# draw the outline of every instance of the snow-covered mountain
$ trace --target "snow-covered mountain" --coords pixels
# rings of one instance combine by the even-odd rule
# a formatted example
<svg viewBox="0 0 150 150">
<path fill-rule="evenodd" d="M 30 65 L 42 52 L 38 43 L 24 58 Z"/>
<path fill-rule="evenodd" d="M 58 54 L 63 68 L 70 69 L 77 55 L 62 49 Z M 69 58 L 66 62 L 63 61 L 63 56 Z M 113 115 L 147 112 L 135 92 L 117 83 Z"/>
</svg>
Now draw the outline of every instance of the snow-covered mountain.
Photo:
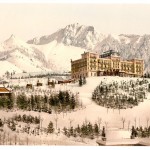
<svg viewBox="0 0 150 150">
<path fill-rule="evenodd" d="M 72 58 L 74 60 L 79 58 L 82 53 L 87 50 L 77 47 L 71 46 L 67 46 L 62 43 L 58 43 L 57 41 L 53 41 L 47 44 L 39 45 L 29 44 L 12 35 L 9 39 L 0 44 L 0 66 L 1 70 L 0 75 L 4 74 L 8 71 L 9 73 L 14 72 L 18 73 L 27 72 L 42 72 L 46 71 L 51 72 L 49 71 L 59 72 L 70 71 L 71 67 L 70 62 Z"/>
<path fill-rule="evenodd" d="M 98 34 L 95 30 L 93 26 L 89 26 L 81 25 L 77 23 L 73 24 L 71 24 L 66 26 L 65 28 L 61 29 L 50 35 L 40 37 L 40 38 L 37 37 L 32 39 L 26 42 L 30 44 L 35 44 L 40 45 L 47 44 L 51 42 L 56 40 L 58 43 L 62 43 L 66 45 L 78 47 L 90 50 L 94 48 L 97 43 L 101 41 L 105 38 L 105 36 L 101 34 Z"/>
<path fill-rule="evenodd" d="M 80 58 L 82 53 L 85 51 L 95 51 L 101 53 L 106 50 L 113 49 L 119 52 L 124 59 L 137 58 L 143 59 L 145 62 L 145 72 L 150 70 L 150 63 L 149 65 L 150 59 L 150 35 L 144 35 L 124 34 L 116 35 L 118 36 L 112 35 L 106 35 L 100 34 L 95 31 L 94 27 L 90 26 L 81 25 L 77 23 L 69 25 L 59 30 L 49 35 L 31 39 L 26 42 L 23 41 L 13 35 L 7 40 L 0 44 L 0 62 L 1 72 L 5 72 L 8 70 L 15 70 L 16 72 L 20 72 L 24 71 L 29 72 L 53 71 L 70 71 L 71 68 L 70 61 L 72 58 L 74 60 Z"/>
<path fill-rule="evenodd" d="M 57 41 L 57 43 L 61 43 L 65 45 L 66 46 L 73 46 L 82 48 L 86 49 L 90 51 L 95 51 L 99 53 L 101 53 L 106 50 L 113 49 L 120 52 L 121 56 L 125 59 L 135 58 L 139 58 L 144 59 L 145 63 L 145 71 L 150 71 L 150 65 L 149 63 L 150 59 L 149 55 L 150 51 L 150 35 L 143 35 L 125 34 L 121 34 L 117 36 L 111 35 L 106 35 L 100 34 L 95 31 L 94 27 L 90 26 L 80 25 L 78 23 L 74 24 L 68 25 L 65 28 L 61 29 L 54 33 L 50 35 L 44 36 L 38 38 L 34 38 L 26 42 L 31 44 L 42 45 L 50 43 L 54 41 Z"/>
<path fill-rule="evenodd" d="M 3 73 L 3 75 L 6 71 L 13 72 L 11 71 L 21 72 L 25 71 L 26 72 L 35 72 L 47 70 L 47 62 L 46 62 L 44 54 L 39 50 L 35 48 L 23 41 L 13 35 L 11 35 L 11 37 L 2 43 L 0 45 L 0 60 L 1 74 Z"/>
<path fill-rule="evenodd" d="M 131 34 L 129 35 L 121 34 L 119 35 L 114 37 L 110 35 L 101 42 L 100 41 L 94 49 L 92 50 L 97 51 L 100 53 L 106 50 L 113 49 L 119 52 L 120 52 L 120 54 L 124 59 L 128 59 L 135 58 L 143 59 L 145 63 L 145 72 L 150 71 L 150 63 L 149 65 L 150 59 L 150 35 L 145 35 L 139 36 L 141 35 L 135 35 Z"/>
</svg>

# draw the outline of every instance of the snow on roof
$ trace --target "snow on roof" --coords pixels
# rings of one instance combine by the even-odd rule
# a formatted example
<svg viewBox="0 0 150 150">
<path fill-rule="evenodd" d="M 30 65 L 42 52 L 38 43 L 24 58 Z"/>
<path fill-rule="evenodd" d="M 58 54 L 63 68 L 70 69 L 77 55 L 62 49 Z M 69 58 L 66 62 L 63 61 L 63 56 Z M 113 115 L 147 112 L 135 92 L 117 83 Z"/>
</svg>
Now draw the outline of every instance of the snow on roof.
<svg viewBox="0 0 150 150">
<path fill-rule="evenodd" d="M 139 140 L 137 139 L 119 139 L 115 140 L 117 139 L 107 140 L 106 138 L 106 141 L 98 140 L 97 139 L 97 143 L 100 145 L 111 146 L 116 146 L 127 145 L 125 146 L 131 145 L 135 145 L 139 144 Z"/>
<path fill-rule="evenodd" d="M 120 129 L 122 130 L 118 129 L 111 129 L 110 131 L 110 129 L 106 131 L 106 138 L 111 140 L 112 139 L 126 139 L 130 138 L 131 134 L 131 131 L 127 130 Z"/>
</svg>

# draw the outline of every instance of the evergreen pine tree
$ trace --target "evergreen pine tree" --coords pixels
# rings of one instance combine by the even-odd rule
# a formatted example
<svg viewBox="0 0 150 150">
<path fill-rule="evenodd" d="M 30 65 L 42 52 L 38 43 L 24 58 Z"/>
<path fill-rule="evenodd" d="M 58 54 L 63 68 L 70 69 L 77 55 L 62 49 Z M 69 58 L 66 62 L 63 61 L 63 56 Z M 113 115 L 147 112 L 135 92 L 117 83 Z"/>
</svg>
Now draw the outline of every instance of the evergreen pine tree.
<svg viewBox="0 0 150 150">
<path fill-rule="evenodd" d="M 93 128 L 91 123 L 89 122 L 87 126 L 87 130 L 88 134 L 89 135 L 93 133 Z"/>
<path fill-rule="evenodd" d="M 105 127 L 103 125 L 102 136 L 102 137 L 106 137 L 105 131 Z"/>
<path fill-rule="evenodd" d="M 9 99 L 9 103 L 7 107 L 9 108 L 7 109 L 12 109 L 14 105 L 15 98 L 15 94 L 13 93 L 12 92 Z"/>
<path fill-rule="evenodd" d="M 0 127 L 3 127 L 3 123 L 1 119 L 0 120 Z"/>
<path fill-rule="evenodd" d="M 63 129 L 65 135 L 67 135 L 68 134 L 67 129 L 65 126 Z"/>
<path fill-rule="evenodd" d="M 18 95 L 17 98 L 17 106 L 21 109 L 27 109 L 28 103 L 27 98 L 25 94 L 20 94 L 22 95 Z"/>
<path fill-rule="evenodd" d="M 70 104 L 71 109 L 75 109 L 75 106 L 76 104 L 74 95 L 72 93 Z"/>
<path fill-rule="evenodd" d="M 69 131 L 70 135 L 73 136 L 74 132 L 73 127 L 71 127 Z"/>
<path fill-rule="evenodd" d="M 52 106 L 56 105 L 55 104 L 53 95 L 51 95 L 49 99 L 49 104 Z"/>
<path fill-rule="evenodd" d="M 80 134 L 81 130 L 79 124 L 78 125 L 76 129 L 77 133 Z"/>
<path fill-rule="evenodd" d="M 52 88 L 55 88 L 55 83 L 53 79 L 52 82 Z"/>
<path fill-rule="evenodd" d="M 88 135 L 87 129 L 87 125 L 85 125 L 84 122 L 81 128 L 81 132 L 83 136 L 84 136 Z"/>
<path fill-rule="evenodd" d="M 53 133 L 54 131 L 53 123 L 50 121 L 50 122 L 47 129 L 47 133 Z"/>
<path fill-rule="evenodd" d="M 39 118 L 36 116 L 34 120 L 35 124 L 39 124 L 40 122 L 40 118 Z"/>
<path fill-rule="evenodd" d="M 66 107 L 70 102 L 70 95 L 68 91 L 66 91 L 65 95 L 65 99 Z"/>
<path fill-rule="evenodd" d="M 59 91 L 58 97 L 61 104 L 65 103 L 64 102 L 64 93 L 61 91 Z"/>
<path fill-rule="evenodd" d="M 20 114 L 17 116 L 17 121 L 22 121 L 22 118 Z"/>
<path fill-rule="evenodd" d="M 25 113 L 22 117 L 22 121 L 25 122 L 26 122 L 27 117 Z"/>
<path fill-rule="evenodd" d="M 15 131 L 16 130 L 16 126 L 14 122 L 15 121 L 10 122 L 12 123 L 11 127 L 10 127 L 12 131 Z"/>
<path fill-rule="evenodd" d="M 97 123 L 95 123 L 94 126 L 94 132 L 97 136 L 99 133 L 99 131 Z"/>
<path fill-rule="evenodd" d="M 82 77 L 80 76 L 79 82 L 79 86 L 82 86 L 83 84 Z"/>
<path fill-rule="evenodd" d="M 35 105 L 35 99 L 33 95 L 31 95 L 31 110 L 34 110 L 35 108 L 36 103 Z"/>
</svg>

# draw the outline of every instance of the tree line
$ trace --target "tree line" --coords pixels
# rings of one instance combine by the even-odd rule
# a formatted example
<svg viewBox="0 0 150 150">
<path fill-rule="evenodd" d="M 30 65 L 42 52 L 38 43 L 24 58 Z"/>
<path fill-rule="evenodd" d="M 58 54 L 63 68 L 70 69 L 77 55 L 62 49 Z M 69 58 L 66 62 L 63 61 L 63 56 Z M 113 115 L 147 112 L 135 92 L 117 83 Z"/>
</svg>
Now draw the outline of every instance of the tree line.
<svg viewBox="0 0 150 150">
<path fill-rule="evenodd" d="M 150 136 L 150 126 L 148 127 L 143 128 L 142 126 L 136 128 L 133 126 L 132 125 L 131 133 L 131 137 L 132 139 L 136 137 L 138 137 L 145 138 Z"/>
<path fill-rule="evenodd" d="M 93 124 L 89 122 L 88 123 L 84 123 L 80 126 L 81 125 L 77 125 L 76 127 L 71 126 L 68 128 L 64 127 L 63 130 L 64 135 L 66 135 L 68 137 L 72 136 L 75 137 L 79 136 L 80 137 L 93 139 L 98 136 L 100 136 L 105 137 L 106 135 L 105 131 L 105 127 L 104 126 L 102 130 L 101 130 L 97 123 Z"/>
<path fill-rule="evenodd" d="M 26 97 L 28 96 L 24 93 L 18 95 L 16 99 L 17 99 L 17 107 L 20 109 L 27 110 L 31 111 L 31 110 L 35 111 L 44 112 L 52 113 L 52 110 L 58 111 L 60 112 L 66 110 L 71 110 L 75 109 L 78 105 L 78 102 L 74 94 L 70 92 L 66 91 L 60 91 L 57 93 L 50 95 L 52 96 L 43 95 L 45 96 L 37 95 L 33 95 Z"/>
<path fill-rule="evenodd" d="M 40 117 L 35 116 L 34 118 L 33 116 L 24 114 L 25 115 L 20 116 L 22 115 L 15 115 L 12 119 L 19 122 L 29 123 L 33 124 L 31 123 L 38 124 L 40 123 Z"/>
</svg>

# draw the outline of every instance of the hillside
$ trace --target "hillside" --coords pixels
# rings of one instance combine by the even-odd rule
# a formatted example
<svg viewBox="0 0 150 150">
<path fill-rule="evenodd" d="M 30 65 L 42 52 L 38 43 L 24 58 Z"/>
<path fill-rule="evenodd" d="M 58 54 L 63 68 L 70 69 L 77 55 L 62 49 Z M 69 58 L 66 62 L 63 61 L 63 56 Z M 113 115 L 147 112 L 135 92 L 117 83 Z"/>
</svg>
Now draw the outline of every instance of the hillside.
<svg viewBox="0 0 150 150">
<path fill-rule="evenodd" d="M 26 43 L 13 35 L 9 38 L 9 39 L 0 44 L 0 67 L 3 68 L 0 74 L 2 75 L 8 71 L 11 73 L 12 72 L 20 73 L 23 72 L 50 72 L 50 71 L 57 72 L 70 71 L 71 67 L 70 63 L 71 59 L 78 59 L 83 52 L 87 50 L 79 48 L 72 46 L 66 46 L 63 44 L 56 41 L 43 45 L 38 45 L 30 44 Z"/>
<path fill-rule="evenodd" d="M 116 133 L 115 138 L 120 137 L 130 138 L 131 131 L 131 127 L 135 124 L 135 118 L 137 127 L 141 126 L 146 127 L 147 125 L 147 119 L 149 116 L 150 111 L 149 107 L 150 103 L 150 94 L 148 91 L 146 94 L 147 99 L 146 99 L 137 106 L 132 108 L 117 110 L 119 109 L 114 109 L 114 110 L 110 108 L 108 109 L 104 107 L 98 105 L 91 100 L 92 93 L 96 86 L 102 82 L 106 84 L 118 81 L 119 85 L 122 82 L 127 82 L 131 80 L 135 81 L 139 80 L 143 80 L 138 78 L 109 77 L 105 76 L 106 77 L 95 77 L 87 78 L 87 83 L 81 87 L 79 87 L 78 83 L 73 84 L 73 83 L 67 85 L 63 85 L 57 84 L 55 87 L 54 91 L 65 90 L 69 90 L 75 93 L 79 93 L 79 101 L 82 101 L 83 107 L 75 109 L 74 111 L 70 111 L 65 113 L 62 112 L 57 114 L 55 113 L 50 114 L 42 112 L 41 113 L 33 111 L 24 111 L 20 110 L 8 111 L 0 110 L 1 118 L 6 118 L 14 116 L 16 113 L 21 115 L 25 114 L 35 116 L 39 116 L 43 119 L 42 122 L 42 127 L 46 128 L 51 120 L 54 124 L 54 128 L 56 123 L 55 119 L 57 118 L 57 127 L 60 128 L 61 132 L 58 136 L 56 133 L 47 135 L 43 133 L 42 135 L 38 136 L 28 135 L 25 133 L 19 133 L 18 136 L 25 142 L 27 135 L 30 140 L 31 138 L 30 144 L 36 143 L 37 144 L 41 143 L 45 144 L 49 143 L 59 145 L 70 145 L 71 143 L 74 145 L 78 145 L 83 143 L 87 145 L 97 145 L 96 142 L 97 138 L 92 140 L 84 138 L 77 138 L 79 137 L 74 138 L 72 137 L 68 138 L 63 135 L 63 130 L 64 126 L 68 128 L 70 125 L 70 120 L 72 120 L 72 126 L 75 127 L 79 124 L 80 126 L 84 122 L 98 123 L 98 119 L 101 119 L 101 129 L 104 125 L 106 128 L 106 136 L 110 139 L 114 139 L 114 131 L 120 131 Z M 35 90 L 42 89 L 48 90 L 46 85 L 40 88 L 35 86 Z M 124 129 L 122 129 L 122 123 L 121 118 L 124 117 L 125 119 Z M 18 80 L 12 80 L 11 84 L 15 85 L 15 82 L 17 85 Z M 22 79 L 21 78 L 20 82 L 24 82 L 26 80 Z M 9 134 L 14 134 L 14 132 L 10 131 Z M 37 78 L 31 80 L 37 81 Z M 68 142 L 59 142 L 65 140 Z M 46 82 L 48 80 L 43 78 Z M 44 139 L 41 142 L 40 139 Z M 72 143 L 73 141 L 78 143 Z M 48 140 L 51 141 L 52 142 L 48 142 Z M 26 83 L 24 83 L 25 87 Z M 142 139 L 145 140 L 145 138 Z"/>
<path fill-rule="evenodd" d="M 32 47 L 23 41 L 13 35 L 11 35 L 11 37 L 2 43 L 1 42 L 0 55 L 0 62 L 1 60 L 0 66 L 4 64 L 5 67 L 3 68 L 4 72 L 14 70 L 12 71 L 16 72 L 24 72 L 22 71 L 29 72 L 42 71 L 46 70 L 47 64 L 47 63 L 45 60 L 45 56 L 37 49 Z M 11 67 L 11 70 L 10 69 Z"/>
</svg>

